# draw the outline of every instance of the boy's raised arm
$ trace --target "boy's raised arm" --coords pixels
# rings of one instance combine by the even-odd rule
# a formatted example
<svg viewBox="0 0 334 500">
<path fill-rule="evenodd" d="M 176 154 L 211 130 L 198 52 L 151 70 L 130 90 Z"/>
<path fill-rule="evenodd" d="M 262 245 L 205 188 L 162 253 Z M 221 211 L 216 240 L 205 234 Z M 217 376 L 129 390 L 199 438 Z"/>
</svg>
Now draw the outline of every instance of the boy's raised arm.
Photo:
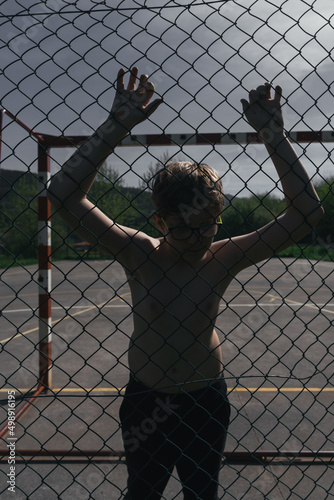
<svg viewBox="0 0 334 500">
<path fill-rule="evenodd" d="M 288 247 L 308 234 L 323 216 L 323 209 L 312 183 L 298 156 L 286 136 L 284 130 L 281 102 L 282 89 L 278 85 L 275 89 L 273 100 L 271 96 L 271 85 L 267 83 L 249 92 L 249 100 L 241 99 L 244 113 L 249 122 L 260 134 L 277 171 L 285 195 L 286 209 L 285 213 L 260 229 L 252 233 L 233 238 L 234 255 L 236 259 L 235 267 L 237 271 L 254 263 L 259 262 Z"/>
<path fill-rule="evenodd" d="M 131 243 L 130 239 L 138 233 L 134 230 L 118 226 L 87 199 L 87 195 L 100 167 L 117 145 L 130 131 L 134 126 L 148 118 L 158 107 L 162 103 L 161 99 L 150 102 L 154 93 L 154 85 L 148 81 L 148 76 L 142 75 L 138 80 L 138 69 L 134 67 L 131 71 L 127 88 L 124 87 L 124 69 L 120 70 L 117 77 L 116 93 L 110 114 L 107 119 L 86 142 L 81 145 L 53 178 L 48 189 L 48 196 L 66 222 L 86 240 L 94 244 L 101 244 L 106 250 L 115 255 Z"/>
</svg>

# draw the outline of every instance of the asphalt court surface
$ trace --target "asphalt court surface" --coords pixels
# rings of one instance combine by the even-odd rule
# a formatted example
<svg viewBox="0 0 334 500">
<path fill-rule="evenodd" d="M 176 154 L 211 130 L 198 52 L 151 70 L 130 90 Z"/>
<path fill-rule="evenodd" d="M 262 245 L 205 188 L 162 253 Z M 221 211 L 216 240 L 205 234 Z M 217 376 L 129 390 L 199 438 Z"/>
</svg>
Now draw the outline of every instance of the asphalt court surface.
<svg viewBox="0 0 334 500">
<path fill-rule="evenodd" d="M 252 267 L 241 273 L 231 285 L 222 301 L 216 327 L 222 342 L 225 372 L 233 412 L 226 450 L 317 450 L 330 451 L 334 449 L 333 419 L 334 405 L 333 371 L 334 263 L 286 259 L 272 259 L 256 268 Z M 130 293 L 123 271 L 116 262 L 102 261 L 74 261 L 54 262 L 52 273 L 52 296 L 53 354 L 52 385 L 54 394 L 42 396 L 21 419 L 22 425 L 17 427 L 17 437 L 22 449 L 39 449 L 41 442 L 46 449 L 71 449 L 74 442 L 78 449 L 122 449 L 118 415 L 124 387 L 128 380 L 127 352 L 132 326 Z M 37 271 L 35 265 L 1 271 L 0 292 L 0 340 L 3 347 L 1 355 L 1 396 L 6 397 L 8 389 L 15 388 L 24 391 L 36 387 L 38 356 L 35 346 L 38 342 L 38 300 Z M 220 482 L 229 488 L 229 498 L 258 499 L 308 498 L 320 500 L 334 494 L 330 478 L 333 471 L 325 466 L 297 466 L 285 467 L 276 465 L 268 468 L 249 466 L 224 466 Z M 120 493 L 125 487 L 125 465 L 109 466 L 105 464 L 86 475 L 84 466 L 69 464 L 66 469 L 79 478 L 75 490 L 69 473 L 69 485 L 58 498 L 86 498 L 87 492 L 96 488 L 95 498 L 120 498 Z M 169 485 L 164 498 L 174 498 L 180 488 L 176 477 Z M 25 482 L 31 488 L 40 481 L 38 474 L 34 475 L 30 473 Z M 49 476 L 48 465 L 35 465 Z M 51 490 L 44 498 L 57 498 Z M 55 491 L 59 482 L 56 475 L 54 481 Z M 28 472 L 22 469 L 22 480 Z M 39 487 L 32 498 L 38 498 Z M 62 485 L 67 481 L 65 473 Z"/>
</svg>

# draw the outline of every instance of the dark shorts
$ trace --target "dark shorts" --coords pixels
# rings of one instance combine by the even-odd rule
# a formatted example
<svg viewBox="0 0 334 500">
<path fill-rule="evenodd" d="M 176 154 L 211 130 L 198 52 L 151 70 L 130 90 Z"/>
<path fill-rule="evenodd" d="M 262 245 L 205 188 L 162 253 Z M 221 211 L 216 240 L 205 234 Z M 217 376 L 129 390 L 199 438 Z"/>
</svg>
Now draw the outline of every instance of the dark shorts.
<svg viewBox="0 0 334 500">
<path fill-rule="evenodd" d="M 205 388 L 187 393 L 169 394 L 154 390 L 131 377 L 120 410 L 120 417 L 128 471 L 128 492 L 126 498 L 130 500 L 147 500 L 160 499 L 175 465 L 181 482 L 185 499 L 217 500 L 217 495 L 219 471 L 222 463 L 222 454 L 225 444 L 230 413 L 230 407 L 227 397 L 227 387 L 223 378 Z"/>
</svg>

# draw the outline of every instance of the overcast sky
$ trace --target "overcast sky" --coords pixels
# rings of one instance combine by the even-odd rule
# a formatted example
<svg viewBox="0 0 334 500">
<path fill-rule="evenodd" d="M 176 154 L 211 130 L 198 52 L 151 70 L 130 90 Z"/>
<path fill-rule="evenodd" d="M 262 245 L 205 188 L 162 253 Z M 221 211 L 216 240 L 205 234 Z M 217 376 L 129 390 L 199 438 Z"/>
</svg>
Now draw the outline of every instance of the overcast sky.
<svg viewBox="0 0 334 500">
<path fill-rule="evenodd" d="M 75 134 L 90 134 L 105 118 L 114 95 L 113 85 L 118 69 L 137 65 L 143 73 L 150 74 L 159 95 L 163 96 L 165 102 L 153 116 L 151 121 L 138 126 L 134 132 L 138 134 L 166 132 L 173 133 L 244 131 L 251 129 L 242 118 L 240 101 L 250 89 L 266 81 L 283 86 L 285 123 L 287 130 L 331 130 L 333 126 L 333 0 L 282 0 L 194 1 L 188 0 L 164 2 L 156 0 L 93 1 L 31 0 L 6 0 L 0 4 L 1 106 L 15 114 L 35 131 L 58 135 Z M 263 146 L 250 145 L 242 156 L 243 148 L 238 146 L 219 146 L 214 149 L 201 147 L 183 148 L 182 155 L 212 164 L 224 178 L 225 190 L 234 194 L 241 191 L 246 183 L 248 189 L 259 192 L 275 189 L 276 174 L 266 159 Z M 35 171 L 36 143 L 5 117 L 3 136 L 2 167 Z M 122 148 L 109 161 L 124 177 L 127 185 L 136 185 L 149 164 L 166 152 L 166 148 L 153 148 L 147 153 L 144 148 Z M 304 145 L 305 164 L 311 174 L 331 175 L 333 171 L 331 159 L 332 143 L 318 145 Z M 70 154 L 69 150 L 53 150 L 52 172 Z M 169 155 L 181 153 L 179 148 L 168 148 Z M 256 175 L 261 164 L 264 171 Z"/>
</svg>

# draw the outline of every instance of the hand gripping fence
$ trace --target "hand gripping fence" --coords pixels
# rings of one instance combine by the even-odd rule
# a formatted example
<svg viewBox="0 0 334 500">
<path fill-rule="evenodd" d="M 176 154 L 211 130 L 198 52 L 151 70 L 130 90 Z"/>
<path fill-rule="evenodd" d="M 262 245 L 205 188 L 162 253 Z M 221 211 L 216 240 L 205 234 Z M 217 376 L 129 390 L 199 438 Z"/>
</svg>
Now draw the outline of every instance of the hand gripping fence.
<svg viewBox="0 0 334 500">
<path fill-rule="evenodd" d="M 200 312 L 216 328 L 223 355 L 224 372 L 232 412 L 219 474 L 218 498 L 245 499 L 324 499 L 333 496 L 333 262 L 334 210 L 332 152 L 333 79 L 332 60 L 333 35 L 331 2 L 318 0 L 252 1 L 174 1 L 157 4 L 152 1 L 86 2 L 6 0 L 0 4 L 1 50 L 0 293 L 1 376 L 0 483 L 1 498 L 69 498 L 123 498 L 127 490 L 126 463 L 150 442 L 153 459 L 142 459 L 141 480 L 153 483 L 159 455 L 159 432 L 174 421 L 180 402 L 168 393 L 156 391 L 152 408 L 121 436 L 120 410 L 129 376 L 127 356 L 132 329 L 131 279 L 115 259 L 81 237 L 59 217 L 60 207 L 52 208 L 46 194 L 51 179 L 110 111 L 118 69 L 135 67 L 148 74 L 164 104 L 118 143 L 89 192 L 90 200 L 119 224 L 159 238 L 151 218 L 154 209 L 149 191 L 154 174 L 170 161 L 186 161 L 213 165 L 222 181 L 226 200 L 221 224 L 218 228 L 217 241 L 256 231 L 284 213 L 283 190 L 261 138 L 248 124 L 239 99 L 248 98 L 249 90 L 270 81 L 283 87 L 282 108 L 288 137 L 303 161 L 325 209 L 325 215 L 309 234 L 274 257 L 242 270 L 228 288 L 213 319 L 208 308 Z M 192 490 L 190 472 L 185 480 L 181 465 L 172 470 L 162 498 L 187 498 L 213 498 Z M 181 419 L 185 436 L 197 424 L 196 432 L 184 448 L 199 443 L 198 471 L 205 473 L 210 454 L 203 444 L 199 416 L 188 412 Z M 159 317 L 159 296 L 147 286 L 152 309 Z M 149 390 L 144 388 L 134 408 L 138 413 Z M 209 283 L 203 281 L 200 288 L 190 287 L 189 295 L 202 292 Z M 183 314 L 182 329 L 186 332 L 189 318 Z M 201 196 L 197 192 L 194 199 L 196 213 Z M 153 467 L 148 480 L 146 461 Z M 139 316 L 152 329 L 155 323 Z M 202 489 L 210 482 L 201 476 Z M 184 301 L 181 288 L 175 295 Z"/>
</svg>

